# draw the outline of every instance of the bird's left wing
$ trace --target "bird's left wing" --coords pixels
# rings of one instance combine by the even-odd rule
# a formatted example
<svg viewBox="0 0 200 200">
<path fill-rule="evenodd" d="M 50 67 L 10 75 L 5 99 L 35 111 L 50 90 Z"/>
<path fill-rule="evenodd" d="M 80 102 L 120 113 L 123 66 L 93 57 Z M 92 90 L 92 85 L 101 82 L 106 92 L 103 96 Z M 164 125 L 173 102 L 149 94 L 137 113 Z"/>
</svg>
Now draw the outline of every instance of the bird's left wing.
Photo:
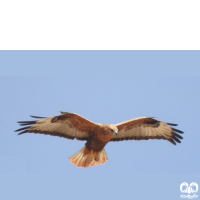
<svg viewBox="0 0 200 200">
<path fill-rule="evenodd" d="M 45 118 L 32 116 L 32 117 L 37 118 L 42 118 L 42 119 L 34 121 L 19 121 L 18 123 L 23 126 L 27 126 L 16 130 L 17 131 L 22 131 L 18 134 L 29 133 L 27 132 L 34 133 L 38 133 L 50 135 L 54 136 L 58 136 L 70 139 L 74 139 L 75 138 L 79 140 L 87 140 L 89 133 L 91 133 L 93 129 L 94 129 L 100 126 L 99 125 L 90 121 L 87 119 L 77 114 L 73 113 L 61 112 L 61 115 L 52 117 L 49 117 Z"/>
<path fill-rule="evenodd" d="M 181 143 L 180 139 L 182 139 L 182 136 L 178 135 L 183 133 L 183 132 L 177 129 L 170 127 L 172 126 L 176 126 L 177 124 L 168 123 L 156 120 L 152 117 L 140 117 L 142 118 L 138 118 L 127 121 L 117 124 L 116 125 L 118 129 L 118 135 L 113 135 L 113 137 L 111 141 L 132 140 L 138 140 L 159 139 L 163 139 L 167 140 L 176 146 L 176 142 Z"/>
</svg>

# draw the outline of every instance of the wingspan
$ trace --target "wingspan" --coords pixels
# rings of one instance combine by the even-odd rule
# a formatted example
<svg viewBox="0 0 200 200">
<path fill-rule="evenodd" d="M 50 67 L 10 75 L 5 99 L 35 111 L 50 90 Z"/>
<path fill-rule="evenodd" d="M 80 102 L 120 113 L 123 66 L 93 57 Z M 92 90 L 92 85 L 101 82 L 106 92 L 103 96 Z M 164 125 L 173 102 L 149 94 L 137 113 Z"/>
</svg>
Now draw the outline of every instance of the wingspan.
<svg viewBox="0 0 200 200">
<path fill-rule="evenodd" d="M 94 128 L 99 127 L 99 125 L 94 123 L 83 117 L 77 114 L 73 113 L 61 112 L 61 115 L 57 116 L 44 118 L 40 117 L 33 116 L 31 117 L 38 118 L 42 118 L 42 119 L 34 121 L 21 121 L 17 122 L 22 126 L 26 126 L 24 127 L 16 130 L 16 132 L 20 131 L 18 135 L 25 133 L 36 133 L 45 134 L 49 135 L 62 137 L 70 139 L 74 139 L 75 138 L 79 140 L 87 140 L 87 139 Z"/>
<path fill-rule="evenodd" d="M 182 134 L 183 132 L 177 129 L 170 127 L 172 126 L 176 126 L 177 124 L 168 123 L 156 120 L 152 117 L 140 117 L 142 118 L 138 118 L 127 121 L 117 124 L 116 125 L 118 129 L 118 135 L 113 135 L 113 139 L 112 137 L 111 141 L 134 140 L 138 140 L 159 139 L 163 139 L 167 140 L 173 144 L 176 145 L 176 143 L 181 143 L 180 139 L 184 139 L 178 134 Z"/>
</svg>

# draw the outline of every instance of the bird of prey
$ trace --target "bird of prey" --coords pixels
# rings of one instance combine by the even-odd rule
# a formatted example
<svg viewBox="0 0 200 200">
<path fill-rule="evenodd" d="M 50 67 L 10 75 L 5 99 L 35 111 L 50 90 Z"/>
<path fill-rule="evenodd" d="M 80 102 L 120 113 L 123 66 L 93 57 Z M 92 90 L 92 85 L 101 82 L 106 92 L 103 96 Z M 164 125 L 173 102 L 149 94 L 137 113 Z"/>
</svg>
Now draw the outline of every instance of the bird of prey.
<svg viewBox="0 0 200 200">
<path fill-rule="evenodd" d="M 152 117 L 142 117 L 133 119 L 116 124 L 105 124 L 95 123 L 75 113 L 61 112 L 61 115 L 50 117 L 44 117 L 30 116 L 38 119 L 35 121 L 19 121 L 18 123 L 25 127 L 15 130 L 20 131 L 18 135 L 25 133 L 37 133 L 49 135 L 54 136 L 58 136 L 63 137 L 69 139 L 86 140 L 85 146 L 79 151 L 77 153 L 70 157 L 71 163 L 84 168 L 91 166 L 100 164 L 104 164 L 108 159 L 104 148 L 107 143 L 111 141 L 134 140 L 162 139 L 170 142 L 175 145 L 177 143 L 181 143 L 180 139 L 184 139 L 178 134 L 182 134 L 183 132 L 170 126 L 176 126 L 177 124 L 168 123 L 156 120 Z"/>
</svg>

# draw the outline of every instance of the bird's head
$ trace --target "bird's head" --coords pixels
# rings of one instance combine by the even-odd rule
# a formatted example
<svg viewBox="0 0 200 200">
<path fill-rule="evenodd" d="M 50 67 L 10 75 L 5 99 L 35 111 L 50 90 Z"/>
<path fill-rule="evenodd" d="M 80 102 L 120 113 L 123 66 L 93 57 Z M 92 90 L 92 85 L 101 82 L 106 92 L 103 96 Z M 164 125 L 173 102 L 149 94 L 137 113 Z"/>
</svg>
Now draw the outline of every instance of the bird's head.
<svg viewBox="0 0 200 200">
<path fill-rule="evenodd" d="M 110 130 L 112 132 L 117 135 L 118 135 L 118 130 L 116 126 L 112 124 L 109 124 L 108 127 Z"/>
</svg>

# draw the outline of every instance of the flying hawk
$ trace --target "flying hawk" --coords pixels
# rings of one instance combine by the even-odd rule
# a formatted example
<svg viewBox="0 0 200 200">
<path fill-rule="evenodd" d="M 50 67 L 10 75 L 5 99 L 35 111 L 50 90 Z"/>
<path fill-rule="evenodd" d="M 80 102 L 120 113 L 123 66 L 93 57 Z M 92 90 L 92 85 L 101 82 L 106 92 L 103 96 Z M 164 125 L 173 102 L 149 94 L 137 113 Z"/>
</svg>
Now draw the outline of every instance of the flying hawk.
<svg viewBox="0 0 200 200">
<path fill-rule="evenodd" d="M 19 121 L 18 123 L 25 127 L 15 130 L 20 131 L 19 135 L 27 132 L 34 133 L 38 133 L 45 134 L 53 136 L 58 136 L 70 139 L 86 140 L 85 146 L 79 151 L 77 153 L 70 157 L 71 163 L 76 165 L 79 167 L 87 167 L 100 164 L 104 164 L 108 159 L 104 148 L 107 143 L 111 141 L 134 140 L 162 139 L 167 140 L 176 146 L 176 142 L 181 143 L 180 139 L 184 139 L 178 134 L 182 134 L 183 132 L 170 126 L 176 126 L 177 124 L 168 123 L 156 120 L 152 117 L 142 117 L 134 119 L 129 120 L 121 123 L 115 124 L 105 124 L 95 123 L 75 113 L 61 112 L 61 115 L 57 116 L 49 117 L 42 117 L 30 116 L 39 119 L 35 121 Z"/>
</svg>

